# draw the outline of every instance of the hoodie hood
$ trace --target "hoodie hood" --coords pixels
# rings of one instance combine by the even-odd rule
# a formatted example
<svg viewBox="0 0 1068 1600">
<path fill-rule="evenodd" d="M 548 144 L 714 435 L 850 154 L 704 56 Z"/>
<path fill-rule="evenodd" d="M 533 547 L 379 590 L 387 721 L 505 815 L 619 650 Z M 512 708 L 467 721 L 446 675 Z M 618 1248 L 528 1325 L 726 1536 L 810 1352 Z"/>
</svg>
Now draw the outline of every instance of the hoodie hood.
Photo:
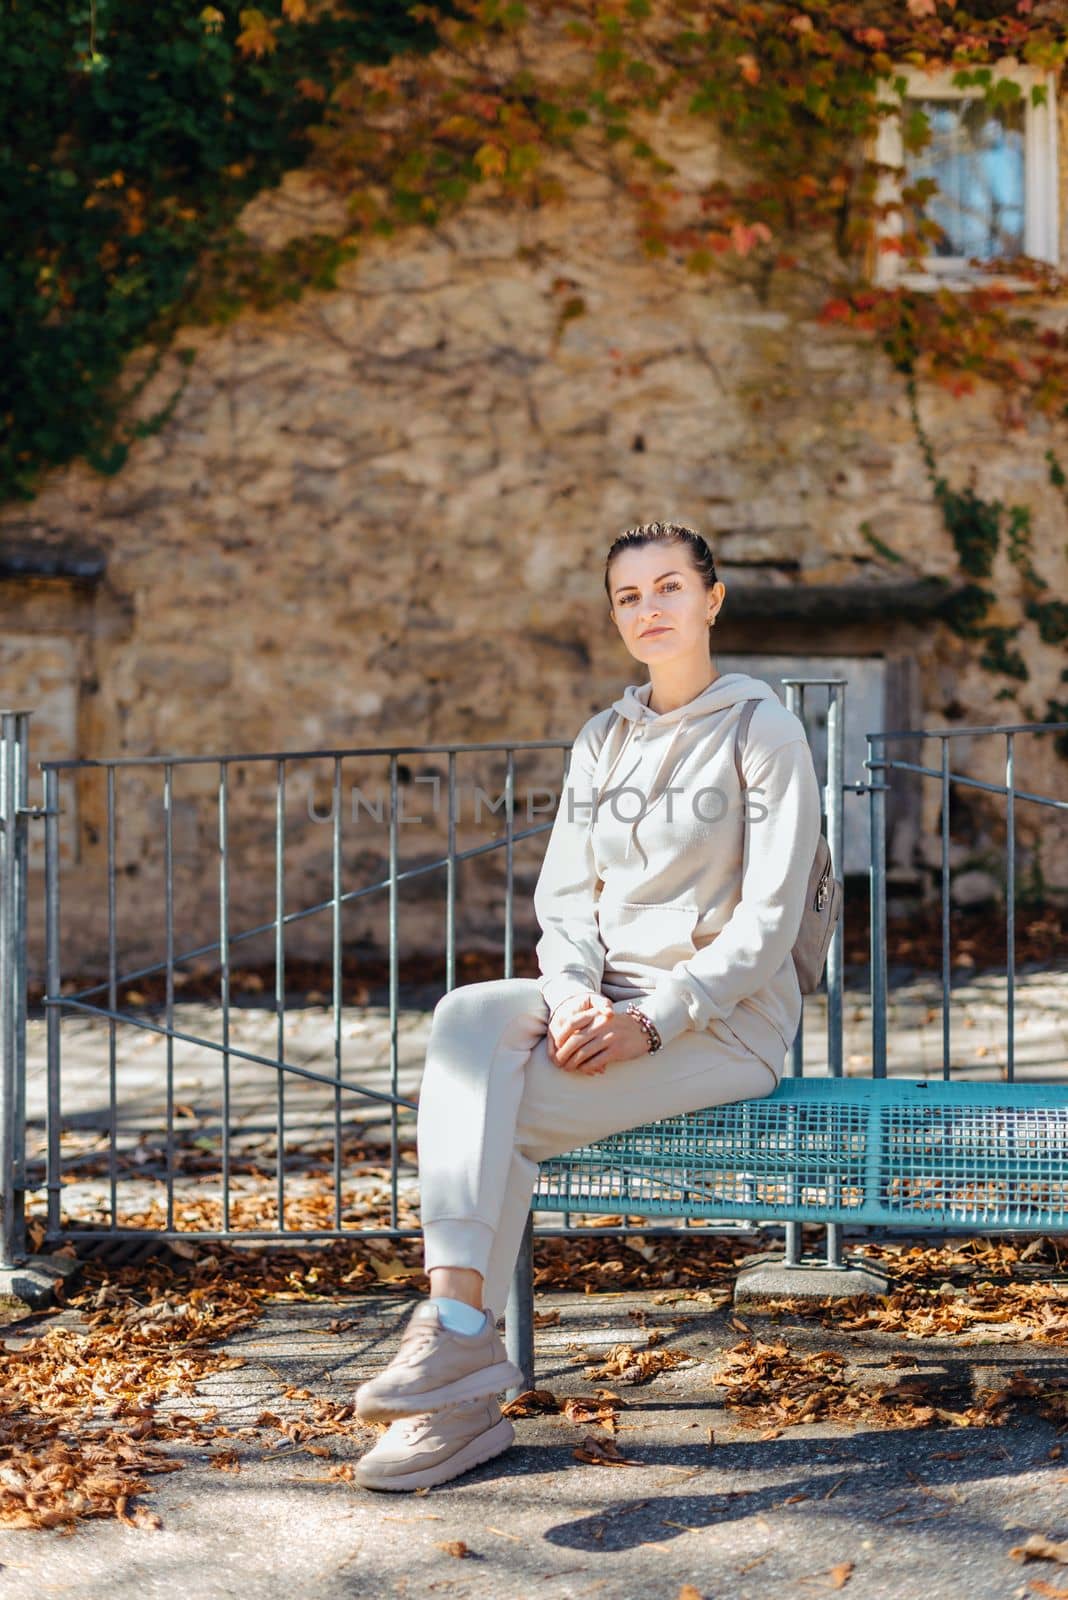
<svg viewBox="0 0 1068 1600">
<path fill-rule="evenodd" d="M 606 741 L 607 769 L 598 782 L 595 807 L 591 807 L 587 830 L 592 829 L 597 808 L 604 798 L 611 798 L 610 784 L 618 769 L 623 767 L 628 751 L 636 757 L 615 787 L 622 790 L 641 763 L 641 751 L 635 749 L 636 741 L 643 744 L 647 738 L 664 737 L 664 751 L 654 771 L 644 807 L 631 823 L 626 854 L 636 847 L 645 856 L 637 837 L 637 828 L 671 786 L 672 780 L 688 748 L 685 740 L 681 743 L 682 755 L 677 754 L 680 736 L 698 720 L 723 712 L 730 707 L 751 698 L 780 700 L 773 687 L 765 681 L 743 672 L 721 674 L 690 702 L 659 714 L 649 706 L 652 690 L 651 680 L 641 685 L 628 685 L 611 707 L 619 716 Z"/>
</svg>

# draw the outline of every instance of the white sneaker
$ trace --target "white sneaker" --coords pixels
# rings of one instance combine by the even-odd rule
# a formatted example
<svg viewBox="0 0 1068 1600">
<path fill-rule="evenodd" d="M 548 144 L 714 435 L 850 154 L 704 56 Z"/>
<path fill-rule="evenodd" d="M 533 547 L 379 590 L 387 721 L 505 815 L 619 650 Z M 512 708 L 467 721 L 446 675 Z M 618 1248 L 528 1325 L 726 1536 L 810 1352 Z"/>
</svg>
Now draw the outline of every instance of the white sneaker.
<svg viewBox="0 0 1068 1600">
<path fill-rule="evenodd" d="M 396 1420 L 355 1466 L 355 1479 L 366 1488 L 390 1491 L 408 1491 L 444 1483 L 501 1453 L 514 1441 L 514 1430 L 495 1399 L 490 1398 Z"/>
<path fill-rule="evenodd" d="M 414 1417 L 445 1407 L 483 1400 L 524 1383 L 519 1368 L 509 1360 L 492 1311 L 487 1312 L 482 1330 L 473 1334 L 460 1334 L 444 1326 L 436 1303 L 429 1299 L 421 1301 L 412 1313 L 395 1355 L 384 1369 L 359 1387 L 356 1397 L 357 1415 L 365 1421 L 388 1421 L 402 1417 Z"/>
</svg>

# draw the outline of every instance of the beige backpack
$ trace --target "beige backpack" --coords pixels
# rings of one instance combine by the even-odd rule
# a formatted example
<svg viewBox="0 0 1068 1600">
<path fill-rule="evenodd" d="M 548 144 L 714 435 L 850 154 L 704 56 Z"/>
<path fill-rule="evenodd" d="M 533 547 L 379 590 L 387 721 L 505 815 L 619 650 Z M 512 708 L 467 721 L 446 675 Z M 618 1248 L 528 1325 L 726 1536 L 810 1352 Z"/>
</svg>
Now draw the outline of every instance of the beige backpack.
<svg viewBox="0 0 1068 1600">
<path fill-rule="evenodd" d="M 819 987 L 831 938 L 841 912 L 844 885 L 833 873 L 829 845 L 821 829 L 810 869 L 803 912 L 797 937 L 792 950 L 801 994 L 812 993 Z M 749 698 L 736 727 L 734 752 L 740 787 L 745 788 L 740 754 L 758 698 Z"/>
</svg>

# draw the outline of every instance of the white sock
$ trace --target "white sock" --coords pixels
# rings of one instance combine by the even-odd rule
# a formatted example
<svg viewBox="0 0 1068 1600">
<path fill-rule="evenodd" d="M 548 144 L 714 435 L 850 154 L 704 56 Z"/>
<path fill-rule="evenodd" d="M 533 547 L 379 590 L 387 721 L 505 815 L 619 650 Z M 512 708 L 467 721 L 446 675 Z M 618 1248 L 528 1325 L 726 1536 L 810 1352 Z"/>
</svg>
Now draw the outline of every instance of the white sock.
<svg viewBox="0 0 1068 1600">
<path fill-rule="evenodd" d="M 431 1302 L 437 1306 L 442 1324 L 451 1331 L 463 1334 L 476 1334 L 482 1331 L 485 1325 L 485 1313 L 453 1298 L 441 1296 L 430 1296 Z"/>
</svg>

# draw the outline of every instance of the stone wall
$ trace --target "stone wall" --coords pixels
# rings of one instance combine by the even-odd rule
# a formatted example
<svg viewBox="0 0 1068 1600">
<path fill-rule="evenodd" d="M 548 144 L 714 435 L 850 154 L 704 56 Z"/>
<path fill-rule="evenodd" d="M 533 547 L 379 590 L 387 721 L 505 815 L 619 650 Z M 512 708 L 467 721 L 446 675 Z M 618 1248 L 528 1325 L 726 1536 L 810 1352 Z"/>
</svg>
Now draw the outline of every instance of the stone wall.
<svg viewBox="0 0 1068 1600">
<path fill-rule="evenodd" d="M 1027 720 L 1063 694 L 1062 655 L 1025 622 L 1018 640 L 1031 674 L 1014 701 L 992 699 L 1006 681 L 980 669 L 977 649 L 899 598 L 902 579 L 957 575 L 956 556 L 933 502 L 899 376 L 855 336 L 814 324 L 808 308 L 774 293 L 769 304 L 642 256 L 604 183 L 575 175 L 566 205 L 516 216 L 492 200 L 439 227 L 376 242 L 342 272 L 340 285 L 279 311 L 181 335 L 197 356 L 171 422 L 135 445 L 120 475 L 101 478 L 79 463 L 52 476 L 35 502 L 0 515 L 0 538 L 26 546 L 78 540 L 101 554 L 104 573 L 93 579 L 7 576 L 0 584 L 4 704 L 34 705 L 34 756 L 209 756 L 383 745 L 570 738 L 589 713 L 644 676 L 608 622 L 602 579 L 604 549 L 623 526 L 654 517 L 688 520 L 710 536 L 727 588 L 720 647 L 733 654 L 884 655 L 910 672 L 913 725 Z M 1037 564 L 1056 596 L 1068 592 L 1065 500 L 1050 483 L 1044 452 L 1066 441 L 1039 419 L 1006 437 L 986 391 L 961 399 L 926 389 L 921 412 L 949 481 L 1033 506 Z M 162 766 L 118 769 L 119 952 L 126 963 L 162 955 Z M 106 953 L 106 783 L 100 768 L 64 778 L 64 970 L 101 970 Z M 218 937 L 218 765 L 175 768 L 173 824 L 178 948 Z M 275 762 L 232 767 L 228 803 L 232 930 L 270 916 L 274 890 Z M 287 774 L 288 908 L 330 895 L 333 830 L 309 814 L 330 805 L 332 763 L 292 761 Z M 337 200 L 302 173 L 247 211 L 247 231 L 270 242 L 336 219 Z M 505 863 L 494 854 L 460 867 L 462 940 L 500 945 Z M 344 889 L 384 873 L 389 825 L 346 813 L 340 851 Z M 440 873 L 403 886 L 401 928 L 407 947 L 441 944 L 445 893 Z M 1017 782 L 1038 792 L 1064 793 L 1064 768 L 1047 737 L 1018 737 Z M 444 802 L 422 823 L 397 828 L 403 862 L 433 860 L 448 838 Z M 815 615 L 763 613 L 753 595 L 794 596 L 797 586 L 827 586 L 847 601 Z M 410 813 L 448 771 L 444 754 L 405 756 L 398 780 Z M 382 894 L 345 908 L 345 939 L 380 943 L 388 927 Z M 517 929 L 530 938 L 529 897 L 543 841 L 516 848 Z M 1004 742 L 973 738 L 959 754 L 964 770 L 1002 782 Z M 1068 883 L 1066 832 L 1044 818 L 1042 868 L 1049 882 Z M 561 754 L 529 752 L 517 763 L 516 788 L 558 783 Z M 329 912 L 293 924 L 286 945 L 309 955 L 329 949 Z M 457 758 L 463 781 L 500 793 L 503 757 Z M 341 784 L 389 793 L 383 761 L 348 759 Z M 146 416 L 167 399 L 183 370 L 173 356 L 141 397 Z M 897 583 L 896 603 L 853 620 L 848 595 Z M 494 836 L 499 820 L 461 822 L 460 849 Z M 918 833 L 937 826 L 937 786 L 927 785 Z M 862 523 L 904 559 L 888 564 L 864 537 Z M 1002 552 L 994 581 L 1013 594 L 1017 575 Z M 1019 806 L 1025 862 L 1037 815 Z M 268 955 L 267 936 L 237 955 Z"/>
</svg>

